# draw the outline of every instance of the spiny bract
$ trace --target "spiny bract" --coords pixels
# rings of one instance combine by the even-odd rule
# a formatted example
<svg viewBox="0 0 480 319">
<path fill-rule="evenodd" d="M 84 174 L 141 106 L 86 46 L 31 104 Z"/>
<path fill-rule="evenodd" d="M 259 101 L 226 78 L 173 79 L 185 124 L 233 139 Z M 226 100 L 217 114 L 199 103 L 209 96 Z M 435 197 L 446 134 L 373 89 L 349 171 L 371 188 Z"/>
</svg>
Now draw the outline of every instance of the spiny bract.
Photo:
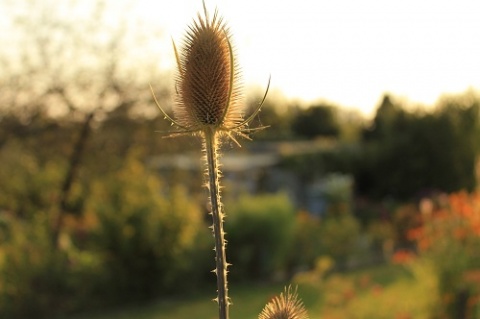
<svg viewBox="0 0 480 319">
<path fill-rule="evenodd" d="M 241 108 L 241 87 L 239 81 L 239 71 L 234 57 L 234 53 L 229 40 L 228 30 L 215 11 L 212 21 L 208 21 L 208 15 L 205 11 L 205 21 L 200 15 L 190 28 L 183 46 L 177 56 L 178 67 L 177 84 L 177 93 L 175 116 L 180 125 L 190 129 L 196 129 L 206 125 L 228 128 L 240 123 L 242 119 Z"/>
<path fill-rule="evenodd" d="M 174 133 L 190 133 L 212 131 L 226 134 L 236 142 L 231 133 L 235 133 L 248 138 L 245 133 L 253 130 L 247 128 L 248 124 L 258 113 L 267 95 L 269 83 L 262 101 L 254 111 L 247 119 L 243 119 L 243 100 L 242 85 L 240 79 L 240 71 L 236 59 L 234 50 L 230 41 L 229 30 L 216 10 L 211 20 L 204 4 L 204 18 L 199 14 L 197 20 L 194 20 L 187 33 L 182 46 L 178 50 L 174 42 L 174 49 L 177 62 L 176 91 L 174 118 L 170 117 L 160 106 L 154 95 L 155 101 L 166 118 L 180 129 Z"/>
<path fill-rule="evenodd" d="M 260 314 L 258 319 L 309 319 L 307 312 L 304 307 L 302 301 L 298 299 L 298 295 L 296 289 L 293 291 L 290 285 L 284 292 L 280 294 L 280 296 L 275 297 L 268 303 Z"/>
</svg>

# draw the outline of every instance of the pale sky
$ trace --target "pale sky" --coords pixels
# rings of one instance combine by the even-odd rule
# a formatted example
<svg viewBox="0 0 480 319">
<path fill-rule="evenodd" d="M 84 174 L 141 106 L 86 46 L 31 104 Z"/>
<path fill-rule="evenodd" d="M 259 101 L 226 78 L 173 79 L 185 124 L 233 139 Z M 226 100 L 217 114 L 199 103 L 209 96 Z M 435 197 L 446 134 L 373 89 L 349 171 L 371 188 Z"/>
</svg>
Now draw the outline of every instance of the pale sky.
<svg viewBox="0 0 480 319">
<path fill-rule="evenodd" d="M 324 100 L 344 107 L 359 109 L 364 115 L 371 115 L 385 91 L 415 104 L 432 105 L 443 93 L 461 93 L 468 89 L 480 90 L 480 0 L 402 0 L 398 1 L 380 0 L 298 0 L 294 1 L 274 0 L 204 0 L 210 12 L 217 8 L 228 24 L 243 73 L 243 79 L 247 87 L 265 87 L 271 74 L 271 90 L 280 92 L 289 99 L 302 100 L 307 104 Z M 175 65 L 171 39 L 181 44 L 185 32 L 198 12 L 203 12 L 202 0 L 107 0 L 107 10 L 111 10 L 111 24 L 119 23 L 114 12 L 117 7 L 119 16 L 127 17 L 133 24 L 140 23 L 142 35 L 149 42 L 129 49 L 140 59 L 151 54 L 158 57 L 158 66 L 162 69 L 172 69 Z"/>
<path fill-rule="evenodd" d="M 357 108 L 367 115 L 373 111 L 383 93 L 388 92 L 407 99 L 413 103 L 432 105 L 442 93 L 458 93 L 470 88 L 480 91 L 480 2 L 476 0 L 404 0 L 398 1 L 376 0 L 342 0 L 328 1 L 299 0 L 293 1 L 271 0 L 205 0 L 210 12 L 216 7 L 228 23 L 238 52 L 245 84 L 265 86 L 268 76 L 272 76 L 272 89 L 281 91 L 286 97 L 308 101 L 326 100 L 345 107 Z M 165 31 L 165 52 L 164 67 L 173 65 L 170 36 L 179 43 L 187 26 L 202 7 L 201 0 L 152 1 L 148 0 L 139 0 L 132 8 L 131 15 L 138 15 L 145 22 Z"/>
</svg>

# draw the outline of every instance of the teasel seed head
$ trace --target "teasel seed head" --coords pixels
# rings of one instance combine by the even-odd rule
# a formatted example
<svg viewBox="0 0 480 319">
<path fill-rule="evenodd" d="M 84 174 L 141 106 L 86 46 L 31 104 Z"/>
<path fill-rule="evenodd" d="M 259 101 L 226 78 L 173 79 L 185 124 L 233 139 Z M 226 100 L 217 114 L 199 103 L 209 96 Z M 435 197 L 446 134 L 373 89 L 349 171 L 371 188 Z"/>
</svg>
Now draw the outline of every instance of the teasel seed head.
<svg viewBox="0 0 480 319">
<path fill-rule="evenodd" d="M 280 296 L 275 297 L 268 303 L 260 314 L 258 319 L 309 319 L 307 312 L 304 307 L 303 302 L 298 298 L 297 289 L 293 290 L 294 289 L 290 286 L 287 288 L 285 288 L 284 292 L 280 294 Z"/>
<path fill-rule="evenodd" d="M 267 95 L 270 79 L 262 101 L 254 111 L 247 119 L 243 119 L 243 89 L 240 72 L 236 57 L 235 51 L 231 43 L 229 30 L 216 10 L 210 19 L 204 3 L 204 16 L 199 14 L 190 26 L 182 45 L 178 48 L 173 44 L 177 62 L 176 93 L 174 112 L 174 118 L 170 117 L 160 106 L 152 91 L 155 101 L 166 118 L 180 129 L 173 133 L 191 133 L 211 131 L 218 133 L 224 133 L 236 141 L 230 133 L 234 133 L 249 138 L 245 133 L 253 130 L 247 128 L 248 124 L 258 113 Z"/>
<path fill-rule="evenodd" d="M 239 70 L 230 41 L 228 30 L 220 17 L 215 13 L 212 19 L 208 21 L 208 15 L 205 9 L 205 19 L 198 15 L 198 21 L 194 21 L 179 52 L 176 52 L 178 68 L 177 81 L 177 92 L 175 116 L 179 124 L 190 129 L 200 129 L 204 126 L 213 126 L 219 128 L 227 128 L 232 127 L 241 122 L 242 118 L 241 109 L 241 100 L 242 94 Z"/>
</svg>

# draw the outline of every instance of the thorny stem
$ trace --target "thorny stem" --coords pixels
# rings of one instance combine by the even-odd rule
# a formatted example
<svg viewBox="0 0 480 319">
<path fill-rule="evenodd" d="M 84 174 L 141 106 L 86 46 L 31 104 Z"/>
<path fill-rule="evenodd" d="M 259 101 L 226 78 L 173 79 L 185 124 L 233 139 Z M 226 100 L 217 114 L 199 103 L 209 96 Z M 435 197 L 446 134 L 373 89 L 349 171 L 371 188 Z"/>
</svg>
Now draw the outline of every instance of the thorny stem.
<svg viewBox="0 0 480 319">
<path fill-rule="evenodd" d="M 229 319 L 229 303 L 227 281 L 227 273 L 226 250 L 223 227 L 223 220 L 224 216 L 222 211 L 220 195 L 219 178 L 219 172 L 217 150 L 218 143 L 217 138 L 216 129 L 212 127 L 207 127 L 204 132 L 205 134 L 205 146 L 208 170 L 208 186 L 211 204 L 211 213 L 213 221 L 213 232 L 215 240 L 216 267 L 215 272 L 217 276 L 217 289 L 218 295 L 217 299 L 219 307 L 219 319 Z"/>
</svg>

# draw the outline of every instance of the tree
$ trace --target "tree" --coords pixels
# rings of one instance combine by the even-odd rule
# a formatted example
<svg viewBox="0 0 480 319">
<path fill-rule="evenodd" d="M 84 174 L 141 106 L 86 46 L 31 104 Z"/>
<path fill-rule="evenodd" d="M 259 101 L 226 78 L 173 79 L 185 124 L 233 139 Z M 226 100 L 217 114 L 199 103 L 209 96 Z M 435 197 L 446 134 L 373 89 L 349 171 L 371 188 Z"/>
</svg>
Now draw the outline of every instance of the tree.
<svg viewBox="0 0 480 319">
<path fill-rule="evenodd" d="M 292 127 L 293 132 L 298 135 L 310 139 L 320 136 L 333 137 L 338 137 L 339 133 L 339 127 L 336 115 L 336 111 L 332 106 L 324 105 L 315 105 L 304 110 L 300 110 L 295 119 L 293 120 Z"/>
<path fill-rule="evenodd" d="M 63 118 L 64 123 L 75 123 L 69 137 L 63 136 L 69 142 L 68 147 L 58 149 L 54 143 L 36 143 L 34 147 L 46 162 L 55 156 L 69 158 L 64 175 L 58 202 L 58 212 L 52 227 L 53 233 L 53 241 L 57 241 L 62 222 L 62 216 L 68 211 L 67 202 L 89 140 L 91 136 L 92 125 L 110 111 L 119 107 L 123 107 L 133 111 L 143 108 L 151 100 L 148 84 L 155 73 L 157 61 L 146 59 L 139 63 L 126 53 L 134 44 L 130 30 L 139 30 L 128 25 L 122 17 L 118 17 L 119 24 L 113 26 L 107 22 L 107 11 L 106 2 L 99 1 L 88 4 L 71 1 L 66 2 L 25 0 L 1 5 L 6 12 L 10 12 L 8 23 L 11 37 L 9 43 L 4 43 L 1 47 L 6 48 L 0 56 L 2 71 L 1 79 L 4 83 L 0 97 L 0 111 L 5 115 L 0 117 L 0 121 L 17 117 L 20 123 L 9 122 L 17 130 L 8 132 L 5 137 L 0 137 L 0 147 L 17 134 L 38 135 L 50 130 L 48 117 Z M 37 131 L 29 130 L 22 122 L 39 129 Z"/>
<path fill-rule="evenodd" d="M 365 140 L 377 139 L 382 138 L 387 138 L 390 134 L 395 132 L 396 130 L 394 127 L 398 121 L 399 117 L 404 117 L 405 113 L 401 105 L 395 103 L 391 96 L 387 94 L 385 94 L 382 99 L 382 101 L 377 109 L 377 111 L 372 124 L 368 128 L 364 130 L 363 136 Z"/>
<path fill-rule="evenodd" d="M 377 197 L 383 197 L 392 196 L 398 199 L 407 199 L 426 192 L 439 191 L 452 192 L 464 189 L 471 191 L 476 187 L 475 172 L 475 167 L 479 152 L 479 103 L 480 99 L 459 97 L 452 98 L 447 101 L 441 101 L 435 111 L 430 113 L 411 113 L 407 112 L 386 97 L 378 109 L 372 128 L 365 131 L 363 143 L 363 159 L 362 166 L 356 173 L 356 182 L 358 190 L 362 193 Z"/>
</svg>

